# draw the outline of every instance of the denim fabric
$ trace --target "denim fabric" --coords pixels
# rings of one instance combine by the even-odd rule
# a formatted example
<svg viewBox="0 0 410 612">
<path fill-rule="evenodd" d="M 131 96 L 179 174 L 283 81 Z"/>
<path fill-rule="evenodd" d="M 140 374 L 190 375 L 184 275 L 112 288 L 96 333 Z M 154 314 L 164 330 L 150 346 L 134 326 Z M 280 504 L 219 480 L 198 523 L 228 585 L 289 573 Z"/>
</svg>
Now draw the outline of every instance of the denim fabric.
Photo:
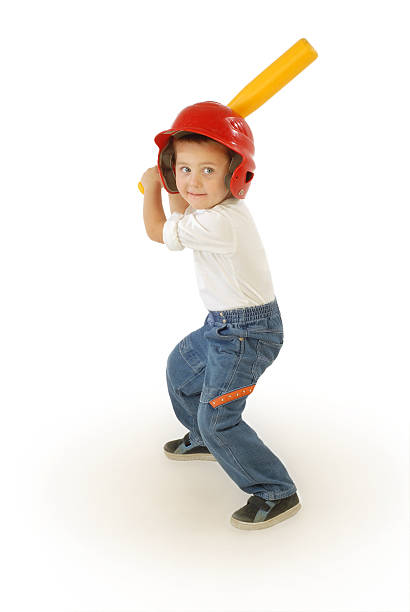
<svg viewBox="0 0 410 612">
<path fill-rule="evenodd" d="M 258 306 L 228 310 L 221 312 L 209 311 L 202 327 L 192 332 L 178 343 L 168 357 L 166 375 L 168 390 L 174 411 L 178 419 L 189 431 L 189 438 L 192 446 L 205 445 L 230 477 L 244 492 L 270 500 L 282 499 L 296 493 L 296 487 L 283 464 L 263 442 L 256 433 L 241 417 L 249 396 L 241 395 L 243 389 L 255 385 L 260 377 L 276 358 L 283 344 L 283 327 L 277 299 L 271 302 Z M 210 402 L 216 398 L 237 391 L 224 398 L 224 403 L 213 407 Z"/>
</svg>

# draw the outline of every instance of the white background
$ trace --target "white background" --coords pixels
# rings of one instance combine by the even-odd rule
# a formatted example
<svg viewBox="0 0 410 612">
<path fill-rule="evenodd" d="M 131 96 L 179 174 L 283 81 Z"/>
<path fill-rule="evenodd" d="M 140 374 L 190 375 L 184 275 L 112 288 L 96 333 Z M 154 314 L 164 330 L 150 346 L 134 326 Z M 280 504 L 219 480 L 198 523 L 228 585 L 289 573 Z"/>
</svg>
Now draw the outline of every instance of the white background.
<svg viewBox="0 0 410 612">
<path fill-rule="evenodd" d="M 2 2 L 0 17 L 1 95 L 1 347 L 2 589 L 5 610 L 96 612 L 402 612 L 408 609 L 408 315 L 409 96 L 408 25 L 405 2 L 243 2 Z M 176 419 L 166 392 L 165 369 L 167 355 L 181 338 L 203 324 L 206 312 L 197 291 L 191 251 L 173 252 L 146 237 L 137 183 L 146 168 L 156 163 L 155 133 L 168 128 L 182 107 L 209 99 L 227 104 L 236 93 L 302 36 L 318 50 L 318 60 L 248 118 L 256 143 L 256 173 L 247 199 L 266 249 L 284 325 L 286 345 L 249 400 L 243 417 L 284 462 L 297 485 L 303 509 L 293 518 L 269 529 L 249 533 L 231 527 L 229 518 L 248 498 L 216 463 L 207 462 L 169 462 L 163 453 L 162 444 L 187 432 Z"/>
</svg>

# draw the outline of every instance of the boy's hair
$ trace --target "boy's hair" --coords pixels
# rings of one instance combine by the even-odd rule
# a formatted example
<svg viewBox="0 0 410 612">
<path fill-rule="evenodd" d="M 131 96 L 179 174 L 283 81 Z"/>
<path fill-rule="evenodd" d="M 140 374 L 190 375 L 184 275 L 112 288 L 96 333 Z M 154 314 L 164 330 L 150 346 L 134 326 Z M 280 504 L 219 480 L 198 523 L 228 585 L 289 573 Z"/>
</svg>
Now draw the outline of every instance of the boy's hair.
<svg viewBox="0 0 410 612">
<path fill-rule="evenodd" d="M 182 142 L 193 142 L 197 143 L 206 142 L 216 142 L 225 150 L 230 162 L 235 155 L 235 152 L 224 145 L 213 139 L 204 135 L 192 132 L 182 132 L 182 133 L 174 135 L 170 137 L 169 146 L 172 147 L 173 152 L 172 155 L 172 163 L 175 163 L 176 159 L 175 149 L 173 145 L 176 142 L 184 141 Z"/>
</svg>

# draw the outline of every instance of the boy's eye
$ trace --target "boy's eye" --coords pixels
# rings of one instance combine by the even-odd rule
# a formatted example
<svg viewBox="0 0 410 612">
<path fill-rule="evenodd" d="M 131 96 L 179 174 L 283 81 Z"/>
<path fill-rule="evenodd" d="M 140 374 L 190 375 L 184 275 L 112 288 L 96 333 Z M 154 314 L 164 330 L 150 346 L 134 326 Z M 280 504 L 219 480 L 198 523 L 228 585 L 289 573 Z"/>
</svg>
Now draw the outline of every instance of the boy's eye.
<svg viewBox="0 0 410 612">
<path fill-rule="evenodd" d="M 209 167 L 207 167 L 203 170 L 206 175 L 211 175 L 213 172 L 214 174 L 214 169 Z M 188 173 L 190 172 L 190 168 L 185 166 L 184 167 L 180 167 L 180 171 L 183 173 Z"/>
</svg>

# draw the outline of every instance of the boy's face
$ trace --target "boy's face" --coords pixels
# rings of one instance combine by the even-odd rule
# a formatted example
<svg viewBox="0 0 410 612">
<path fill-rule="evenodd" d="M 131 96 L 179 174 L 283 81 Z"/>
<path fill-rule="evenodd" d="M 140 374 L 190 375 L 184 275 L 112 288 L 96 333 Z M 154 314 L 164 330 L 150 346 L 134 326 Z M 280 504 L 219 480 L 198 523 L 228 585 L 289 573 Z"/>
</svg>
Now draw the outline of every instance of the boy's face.
<svg viewBox="0 0 410 612">
<path fill-rule="evenodd" d="M 176 159 L 175 165 L 176 183 L 180 195 L 195 209 L 209 209 L 225 200 L 230 192 L 226 187 L 224 180 L 229 168 L 230 158 L 224 146 L 216 142 L 193 142 L 175 141 L 174 148 Z"/>
</svg>

